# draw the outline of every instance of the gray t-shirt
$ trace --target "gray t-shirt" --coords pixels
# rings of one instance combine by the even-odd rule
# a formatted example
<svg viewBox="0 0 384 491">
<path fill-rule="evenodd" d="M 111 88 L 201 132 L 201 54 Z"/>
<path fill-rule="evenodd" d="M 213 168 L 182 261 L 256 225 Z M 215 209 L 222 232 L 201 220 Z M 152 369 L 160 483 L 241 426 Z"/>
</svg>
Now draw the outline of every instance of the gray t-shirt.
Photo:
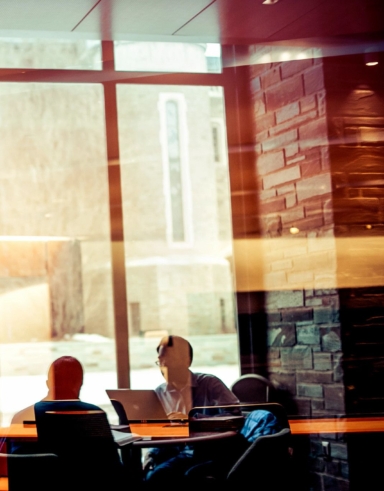
<svg viewBox="0 0 384 491">
<path fill-rule="evenodd" d="M 164 407 L 166 413 L 179 412 L 187 414 L 192 407 L 203 406 L 216 406 L 238 404 L 239 402 L 236 397 L 219 378 L 213 375 L 201 373 L 191 373 L 190 383 L 180 390 L 176 389 L 172 384 L 164 383 L 157 387 L 155 390 Z"/>
</svg>

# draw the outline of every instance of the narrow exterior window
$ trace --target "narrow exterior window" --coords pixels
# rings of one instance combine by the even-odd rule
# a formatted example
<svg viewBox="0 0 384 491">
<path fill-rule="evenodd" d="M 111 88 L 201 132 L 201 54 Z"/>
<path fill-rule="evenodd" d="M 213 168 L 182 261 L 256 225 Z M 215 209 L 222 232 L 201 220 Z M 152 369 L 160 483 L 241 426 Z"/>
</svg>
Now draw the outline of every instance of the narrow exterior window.
<svg viewBox="0 0 384 491">
<path fill-rule="evenodd" d="M 182 165 L 181 158 L 180 143 L 179 110 L 177 101 L 171 100 L 166 101 L 166 126 L 168 158 L 169 184 L 171 210 L 172 230 L 172 240 L 175 242 L 184 242 L 185 238 L 184 228 L 183 207 Z"/>
<path fill-rule="evenodd" d="M 216 123 L 212 123 L 212 136 L 213 142 L 214 160 L 216 163 L 221 162 L 221 152 L 220 143 L 221 145 L 220 138 L 220 133 L 219 135 L 220 130 L 219 125 Z"/>
<path fill-rule="evenodd" d="M 138 302 L 131 302 L 130 304 L 131 318 L 131 329 L 132 335 L 137 336 L 141 335 L 141 322 L 140 307 L 140 303 Z"/>
<path fill-rule="evenodd" d="M 188 132 L 186 96 L 181 92 L 164 92 L 159 94 L 160 135 L 162 151 L 164 197 L 165 195 L 166 234 L 168 245 L 172 247 L 190 247 L 192 243 L 192 209 L 190 185 Z"/>
</svg>

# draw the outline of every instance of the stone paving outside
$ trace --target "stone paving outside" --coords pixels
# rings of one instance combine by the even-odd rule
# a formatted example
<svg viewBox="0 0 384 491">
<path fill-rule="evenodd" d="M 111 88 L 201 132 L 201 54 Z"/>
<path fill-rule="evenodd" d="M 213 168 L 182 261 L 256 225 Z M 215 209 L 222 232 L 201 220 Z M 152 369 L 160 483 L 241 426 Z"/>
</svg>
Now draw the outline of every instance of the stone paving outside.
<svg viewBox="0 0 384 491">
<path fill-rule="evenodd" d="M 0 425 L 8 425 L 14 413 L 46 396 L 46 376 L 49 365 L 57 358 L 64 355 L 76 356 L 84 366 L 85 376 L 81 396 L 83 400 L 100 406 L 107 411 L 111 424 L 118 421 L 104 389 L 117 387 L 116 376 L 115 348 L 114 341 L 97 335 L 76 335 L 69 339 L 55 342 L 0 344 Z M 237 334 L 221 334 L 219 335 L 196 336 L 188 338 L 194 349 L 193 371 L 211 373 L 221 378 L 226 385 L 230 386 L 239 375 Z M 131 388 L 151 389 L 163 382 L 161 373 L 154 363 L 157 358 L 156 349 L 160 336 L 145 338 L 130 338 L 131 374 Z"/>
</svg>

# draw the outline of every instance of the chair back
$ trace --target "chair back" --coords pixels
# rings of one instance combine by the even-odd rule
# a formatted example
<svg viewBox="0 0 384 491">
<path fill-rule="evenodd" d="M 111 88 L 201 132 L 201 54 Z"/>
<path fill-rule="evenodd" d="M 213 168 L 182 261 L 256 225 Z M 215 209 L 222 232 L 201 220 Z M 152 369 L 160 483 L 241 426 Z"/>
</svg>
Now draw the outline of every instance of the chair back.
<svg viewBox="0 0 384 491">
<path fill-rule="evenodd" d="M 203 426 L 204 419 L 201 417 L 210 418 L 212 427 L 215 423 L 215 418 L 218 416 L 224 415 L 228 416 L 228 423 L 235 423 L 235 426 L 224 428 L 220 429 L 233 429 L 238 428 L 238 418 L 242 416 L 242 423 L 244 422 L 244 418 L 253 411 L 262 410 L 271 412 L 276 418 L 281 428 L 290 428 L 288 418 L 285 410 L 283 406 L 277 403 L 249 404 L 244 404 L 241 403 L 236 405 L 212 406 L 196 407 L 192 408 L 189 413 L 189 425 Z M 204 428 L 203 431 L 212 431 L 212 428 Z M 219 420 L 216 424 L 219 425 Z M 226 422 L 225 419 L 222 424 Z"/>
<path fill-rule="evenodd" d="M 255 441 L 240 457 L 230 470 L 227 476 L 227 482 L 232 490 L 234 485 L 240 485 L 244 482 L 250 483 L 254 482 L 259 491 L 280 491 L 289 487 L 287 483 L 289 479 L 290 457 L 289 451 L 290 429 L 286 428 L 275 434 L 258 437 Z"/>
<path fill-rule="evenodd" d="M 257 403 L 270 402 L 273 398 L 273 393 L 275 389 L 274 385 L 269 380 L 262 376 L 257 374 L 246 374 L 237 379 L 232 385 L 230 390 L 234 393 L 241 403 Z"/>
<path fill-rule="evenodd" d="M 119 456 L 116 443 L 114 441 L 106 414 L 96 406 L 85 405 L 79 401 L 64 404 L 58 401 L 56 402 L 40 402 L 35 405 L 36 423 L 39 443 L 44 450 L 58 455 L 60 462 L 61 478 L 69 485 L 69 489 L 83 490 L 88 488 L 93 490 L 115 489 L 120 485 L 123 477 L 122 472 L 122 466 Z"/>
<path fill-rule="evenodd" d="M 57 489 L 56 482 L 58 474 L 58 459 L 57 455 L 51 454 L 0 454 L 0 461 L 3 461 L 7 469 L 8 479 L 8 491 L 24 491 L 28 490 L 51 491 Z"/>
</svg>

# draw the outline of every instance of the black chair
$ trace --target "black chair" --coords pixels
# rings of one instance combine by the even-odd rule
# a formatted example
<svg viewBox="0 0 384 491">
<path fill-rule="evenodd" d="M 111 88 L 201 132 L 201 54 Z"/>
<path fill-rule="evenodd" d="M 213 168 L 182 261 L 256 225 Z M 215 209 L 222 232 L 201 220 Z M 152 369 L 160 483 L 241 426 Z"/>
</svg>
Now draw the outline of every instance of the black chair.
<svg viewBox="0 0 384 491">
<path fill-rule="evenodd" d="M 5 465 L 7 469 L 8 477 L 8 491 L 25 491 L 29 490 L 50 491 L 56 488 L 57 477 L 59 471 L 57 455 L 51 454 L 8 454 L 0 453 L 0 461 L 5 461 Z"/>
<path fill-rule="evenodd" d="M 237 459 L 228 471 L 219 461 L 213 461 L 200 464 L 192 468 L 185 475 L 187 484 L 201 490 L 232 490 L 245 484 L 258 491 L 279 491 L 290 488 L 291 475 L 289 445 L 291 432 L 288 427 L 275 434 L 258 437 Z"/>
<path fill-rule="evenodd" d="M 87 410 L 85 405 L 79 401 L 67 402 L 56 402 L 40 402 L 35 405 L 36 422 L 39 444 L 45 451 L 54 453 L 59 456 L 60 474 L 58 481 L 61 485 L 61 489 L 102 491 L 119 489 L 124 483 L 124 472 L 117 447 L 113 437 L 107 417 L 103 410 Z"/>
<path fill-rule="evenodd" d="M 255 489 L 267 490 L 283 489 L 284 479 L 288 479 L 290 468 L 290 432 L 289 421 L 285 409 L 279 403 L 265 403 L 261 404 L 243 404 L 228 406 L 213 406 L 202 408 L 195 408 L 191 410 L 190 415 L 198 414 L 205 410 L 205 414 L 211 416 L 214 423 L 215 416 L 223 413 L 238 415 L 240 410 L 245 419 L 253 412 L 259 410 L 269 411 L 276 417 L 278 425 L 276 428 L 278 432 L 274 434 L 262 434 L 252 444 L 239 434 L 234 440 L 229 440 L 230 444 L 224 451 L 213 455 L 213 460 L 198 464 L 187 472 L 186 479 L 188 483 L 199 488 L 212 490 L 225 488 L 232 489 L 234 484 L 240 486 L 243 482 L 254 482 Z"/>
<path fill-rule="evenodd" d="M 234 393 L 241 403 L 256 403 L 271 402 L 274 396 L 275 388 L 274 384 L 263 376 L 256 374 L 246 374 L 237 379 L 230 388 L 233 393 Z"/>
</svg>

